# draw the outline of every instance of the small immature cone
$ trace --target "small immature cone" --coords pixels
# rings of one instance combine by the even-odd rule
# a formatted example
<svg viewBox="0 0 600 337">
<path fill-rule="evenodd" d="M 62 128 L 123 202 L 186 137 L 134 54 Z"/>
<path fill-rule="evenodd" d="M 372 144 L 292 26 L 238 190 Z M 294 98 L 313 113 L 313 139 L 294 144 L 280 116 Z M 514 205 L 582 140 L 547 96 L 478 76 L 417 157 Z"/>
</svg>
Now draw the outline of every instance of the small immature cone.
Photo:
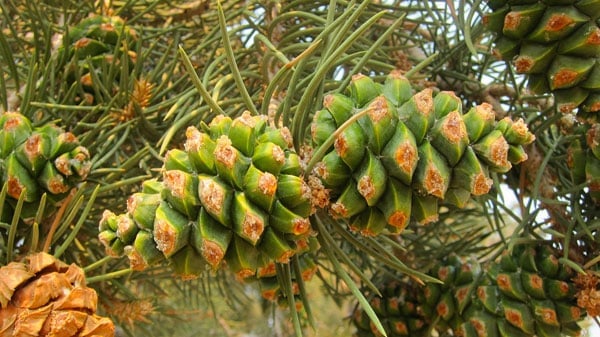
<svg viewBox="0 0 600 337">
<path fill-rule="evenodd" d="M 134 242 L 124 249 L 131 261 L 132 268 L 143 268 L 154 263 L 154 252 L 147 243 L 153 240 L 156 249 L 178 274 L 187 277 L 197 276 L 208 266 L 215 270 L 227 264 L 242 278 L 256 275 L 258 267 L 266 267 L 277 261 L 286 263 L 295 252 L 298 241 L 305 239 L 311 228 L 308 217 L 312 214 L 312 190 L 303 178 L 303 161 L 293 150 L 289 130 L 268 125 L 266 119 L 245 114 L 235 119 L 224 116 L 215 117 L 209 125 L 201 124 L 203 132 L 195 128 L 187 128 L 184 150 L 176 149 L 167 152 L 162 170 L 162 179 L 145 181 L 142 193 L 136 193 L 129 200 L 126 216 L 131 217 L 139 230 Z M 110 248 L 119 241 L 108 228 L 109 223 L 105 221 L 102 225 L 104 240 Z"/>
</svg>

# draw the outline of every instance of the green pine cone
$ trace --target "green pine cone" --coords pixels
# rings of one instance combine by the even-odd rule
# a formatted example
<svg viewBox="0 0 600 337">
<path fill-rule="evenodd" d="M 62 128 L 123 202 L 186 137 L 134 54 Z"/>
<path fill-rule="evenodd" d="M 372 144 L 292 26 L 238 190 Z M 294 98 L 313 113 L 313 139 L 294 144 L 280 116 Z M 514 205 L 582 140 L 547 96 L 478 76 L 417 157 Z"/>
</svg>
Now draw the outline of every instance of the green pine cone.
<svg viewBox="0 0 600 337">
<path fill-rule="evenodd" d="M 484 17 L 484 22 L 488 29 L 496 34 L 496 45 L 493 53 L 501 59 L 512 62 L 517 72 L 529 77 L 529 89 L 538 94 L 553 93 L 558 111 L 566 113 L 575 110 L 579 113 L 596 113 L 600 111 L 600 105 L 595 98 L 600 91 L 600 26 L 597 20 L 600 7 L 600 1 L 592 0 L 552 1 L 498 1 L 492 0 L 487 3 L 493 10 Z"/>
<path fill-rule="evenodd" d="M 483 271 L 477 262 L 464 262 L 454 256 L 449 257 L 431 270 L 430 275 L 445 283 L 441 284 L 429 283 L 422 287 L 411 281 L 398 287 L 398 280 L 382 287 L 383 297 L 370 302 L 383 324 L 389 336 L 420 336 L 432 323 L 437 331 L 453 330 L 454 335 L 467 337 L 508 336 L 577 336 L 581 328 L 576 324 L 584 318 L 585 310 L 577 306 L 577 294 L 573 271 L 559 263 L 554 251 L 549 246 L 516 246 L 512 253 L 505 253 L 499 261 L 492 263 Z M 362 310 L 356 310 L 354 317 L 354 322 L 359 332 L 356 336 L 379 336 L 375 329 L 370 329 L 370 322 Z M 421 323 L 409 325 L 416 320 Z M 395 303 L 401 303 L 400 310 Z"/>
<path fill-rule="evenodd" d="M 372 79 L 363 75 L 355 76 L 349 86 L 347 95 L 335 94 L 325 96 L 324 108 L 315 114 L 311 130 L 314 147 L 323 146 L 330 135 L 335 134 L 334 142 L 312 173 L 319 178 L 332 197 L 330 209 L 332 216 L 347 219 L 352 229 L 368 236 L 376 235 L 386 230 L 400 234 L 412 218 L 421 224 L 437 220 L 438 201 L 450 203 L 460 207 L 464 206 L 470 197 L 488 193 L 492 185 L 488 172 L 507 172 L 512 166 L 526 159 L 518 150 L 525 144 L 531 143 L 535 138 L 522 120 L 514 121 L 507 119 L 495 123 L 491 105 L 483 104 L 464 113 L 460 99 L 451 92 L 441 92 L 435 95 L 430 88 L 414 94 L 410 82 L 398 73 L 392 72 L 382 84 L 375 83 Z M 355 121 L 344 124 L 358 114 L 364 114 Z"/>
<path fill-rule="evenodd" d="M 125 24 L 124 20 L 117 16 L 110 16 L 98 15 L 87 18 L 70 28 L 64 45 L 59 48 L 58 57 L 66 62 L 65 76 L 69 86 L 75 85 L 79 87 L 76 103 L 83 101 L 87 106 L 98 102 L 94 88 L 93 82 L 102 75 L 103 66 L 116 64 L 120 72 L 127 68 L 129 72 L 133 69 L 137 54 L 126 44 L 133 42 L 137 37 L 135 30 Z M 116 82 L 114 88 L 105 88 L 111 92 L 119 86 Z M 124 60 L 128 63 L 125 67 L 120 61 Z M 115 81 L 119 80 L 121 74 L 117 74 Z"/>
<path fill-rule="evenodd" d="M 421 310 L 420 300 L 417 296 L 419 292 L 418 285 L 410 281 L 401 281 L 393 280 L 383 285 L 381 292 L 383 297 L 376 296 L 370 299 L 370 304 L 378 316 L 386 332 L 387 336 L 400 336 L 423 337 L 427 336 L 429 323 Z M 374 325 L 373 325 L 365 312 L 361 309 L 357 307 L 352 316 L 352 321 L 356 329 L 355 337 L 361 337 L 382 336 Z"/>
<path fill-rule="evenodd" d="M 311 213 L 311 190 L 301 177 L 296 154 L 291 147 L 287 130 L 271 127 L 264 118 L 246 113 L 236 119 L 219 115 L 208 125 L 202 125 L 202 131 L 194 127 L 187 128 L 184 150 L 174 149 L 165 154 L 161 180 L 149 182 L 147 190 L 129 197 L 127 214 L 109 216 L 100 223 L 100 238 L 110 255 L 128 254 L 133 268 L 142 269 L 164 260 L 168 261 L 176 272 L 184 272 L 186 277 L 201 273 L 207 265 L 214 270 L 226 264 L 240 279 L 259 277 L 275 262 L 286 263 L 300 250 L 301 243 L 312 232 L 308 217 Z M 110 217 L 126 217 L 137 226 L 134 234 L 121 235 L 111 222 Z"/>
<path fill-rule="evenodd" d="M 49 124 L 34 128 L 28 118 L 18 113 L 6 112 L 0 116 L 0 186 L 6 184 L 8 200 L 7 204 L 14 205 L 23 192 L 25 203 L 20 217 L 27 222 L 31 220 L 35 213 L 42 194 L 46 193 L 52 209 L 55 204 L 64 199 L 68 191 L 78 183 L 86 179 L 91 167 L 90 156 L 87 149 L 79 145 L 77 138 L 71 132 L 66 132 L 54 125 Z"/>
</svg>

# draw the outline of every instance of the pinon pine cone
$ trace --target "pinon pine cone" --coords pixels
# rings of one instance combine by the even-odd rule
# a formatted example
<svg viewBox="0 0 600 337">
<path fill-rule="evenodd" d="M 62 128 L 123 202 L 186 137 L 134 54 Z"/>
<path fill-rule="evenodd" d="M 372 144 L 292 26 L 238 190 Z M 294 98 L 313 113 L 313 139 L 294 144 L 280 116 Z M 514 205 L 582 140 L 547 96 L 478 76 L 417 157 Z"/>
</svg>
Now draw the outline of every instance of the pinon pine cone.
<svg viewBox="0 0 600 337">
<path fill-rule="evenodd" d="M 403 293 L 401 289 L 376 301 L 382 303 L 397 301 L 410 305 L 411 311 L 390 310 L 388 305 L 379 310 L 378 314 L 387 325 L 388 336 L 418 336 L 422 329 L 414 330 L 408 323 L 417 318 L 418 325 L 413 322 L 412 326 L 420 327 L 426 322 L 425 326 L 436 323 L 435 328 L 439 331 L 453 330 L 454 335 L 465 337 L 479 337 L 496 336 L 501 337 L 530 336 L 545 337 L 578 336 L 581 329 L 577 323 L 584 318 L 585 310 L 577 306 L 577 289 L 573 278 L 575 274 L 572 270 L 559 263 L 554 251 L 549 246 L 516 246 L 512 253 L 505 253 L 499 261 L 487 266 L 487 270 L 482 270 L 477 262 L 464 262 L 456 257 L 450 257 L 432 270 L 429 274 L 441 280 L 443 284 L 429 283 L 421 289 L 413 282 L 410 286 L 417 290 L 417 299 L 407 299 L 410 294 Z M 357 326 L 362 336 L 377 336 L 376 330 L 372 328 L 370 335 L 364 322 Z M 363 317 L 363 313 L 357 313 L 355 317 Z"/>
<path fill-rule="evenodd" d="M 120 78 L 120 72 L 125 70 L 132 71 L 136 58 L 136 53 L 123 47 L 136 38 L 136 33 L 132 28 L 126 25 L 123 19 L 117 16 L 109 16 L 97 15 L 85 19 L 69 29 L 65 45 L 59 49 L 59 57 L 68 62 L 65 75 L 69 85 L 81 86 L 81 93 L 76 96 L 77 100 L 83 100 L 89 104 L 98 103 L 94 96 L 98 93 L 94 90 L 93 81 L 107 71 L 112 64 L 117 66 L 116 81 Z M 121 58 L 127 62 L 127 68 L 121 62 Z M 115 83 L 115 88 L 105 88 L 111 91 L 119 86 Z"/>
<path fill-rule="evenodd" d="M 185 150 L 174 149 L 167 153 L 163 167 L 162 181 L 148 181 L 143 192 L 132 195 L 128 202 L 128 213 L 118 215 L 107 210 L 100 224 L 100 239 L 105 245 L 109 254 L 118 255 L 125 253 L 130 257 L 134 269 L 140 269 L 164 259 L 168 259 L 179 275 L 197 275 L 208 265 L 217 269 L 224 261 L 241 279 L 257 276 L 261 269 L 270 267 L 274 261 L 285 263 L 299 250 L 298 242 L 305 240 L 312 229 L 308 218 L 312 211 L 310 189 L 303 179 L 299 156 L 292 150 L 288 130 L 270 127 L 265 118 L 247 113 L 235 119 L 219 115 L 208 125 L 203 125 L 202 131 L 190 126 L 186 133 Z"/>
<path fill-rule="evenodd" d="M 418 296 L 419 292 L 418 286 L 413 282 L 406 282 L 391 280 L 382 286 L 382 297 L 376 296 L 370 299 L 370 304 L 379 318 L 388 336 L 400 336 L 423 337 L 427 336 L 429 325 L 424 315 L 422 314 Z M 382 336 L 370 320 L 366 313 L 361 309 L 357 308 L 353 314 L 353 322 L 357 330 L 354 337 L 363 337 Z"/>
<path fill-rule="evenodd" d="M 74 134 L 64 131 L 54 125 L 49 124 L 38 127 L 33 127 L 29 119 L 22 114 L 10 112 L 0 115 L 0 183 L 7 186 L 7 205 L 14 205 L 23 191 L 25 206 L 21 216 L 25 221 L 29 217 L 33 217 L 37 209 L 37 204 L 42 194 L 46 193 L 49 199 L 56 202 L 62 200 L 70 189 L 78 183 L 86 179 L 91 167 L 89 151 L 81 145 Z"/>
<path fill-rule="evenodd" d="M 553 93 L 558 111 L 570 112 L 575 109 L 583 113 L 597 113 L 600 109 L 600 0 L 581 0 L 559 1 L 549 0 L 537 1 L 491 0 L 487 3 L 493 11 L 484 18 L 487 27 L 497 34 L 495 44 L 495 54 L 500 58 L 512 62 L 518 73 L 527 74 L 529 88 L 536 93 Z"/>
<path fill-rule="evenodd" d="M 438 202 L 445 202 L 463 207 L 473 195 L 487 194 L 493 184 L 488 172 L 506 172 L 527 158 L 522 145 L 532 142 L 535 138 L 522 120 L 514 121 L 508 118 L 496 122 L 494 113 L 489 104 L 482 104 L 463 113 L 461 100 L 451 92 L 444 91 L 435 95 L 429 87 L 415 94 L 408 80 L 398 73 L 391 73 L 382 85 L 365 76 L 357 75 L 352 80 L 347 95 L 337 93 L 328 95 L 324 98 L 324 108 L 315 114 L 312 126 L 312 138 L 316 148 L 324 145 L 329 137 L 337 132 L 334 143 L 314 170 L 332 196 L 331 213 L 335 216 L 349 220 L 351 228 L 365 235 L 376 235 L 386 229 L 399 234 L 412 219 L 424 224 L 435 220 L 438 215 Z M 365 113 L 359 119 L 351 120 L 361 113 Z"/>
<path fill-rule="evenodd" d="M 75 264 L 68 265 L 45 253 L 37 253 L 28 257 L 26 262 L 12 262 L 0 268 L 0 336 L 26 337 L 30 336 L 49 337 L 113 337 L 116 329 L 110 319 L 96 315 L 97 303 L 97 294 L 94 289 L 87 287 L 83 270 Z"/>
</svg>

